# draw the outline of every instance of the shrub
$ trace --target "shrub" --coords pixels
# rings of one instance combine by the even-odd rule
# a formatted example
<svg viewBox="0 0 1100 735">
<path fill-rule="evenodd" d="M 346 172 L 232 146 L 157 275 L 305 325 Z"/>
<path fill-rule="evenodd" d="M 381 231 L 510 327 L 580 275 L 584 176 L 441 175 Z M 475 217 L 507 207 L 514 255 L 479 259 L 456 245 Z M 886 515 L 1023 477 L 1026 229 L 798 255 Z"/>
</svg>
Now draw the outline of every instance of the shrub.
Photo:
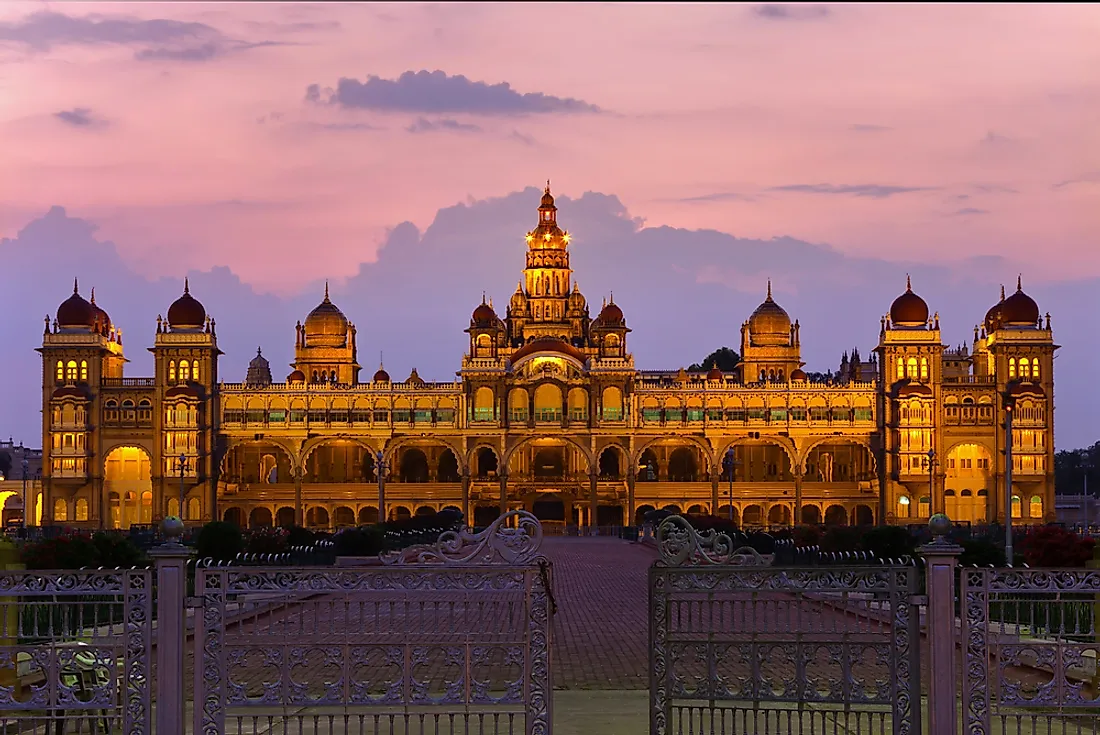
<svg viewBox="0 0 1100 735">
<path fill-rule="evenodd" d="M 238 554 L 244 551 L 244 540 L 241 530 L 234 524 L 222 521 L 214 521 L 203 525 L 196 539 L 196 551 L 199 558 L 211 558 L 221 561 L 234 559 Z"/>
<path fill-rule="evenodd" d="M 92 542 L 99 555 L 99 565 L 108 568 L 129 568 L 147 565 L 148 560 L 144 552 L 129 538 L 118 533 L 100 532 L 92 535 Z"/>
<path fill-rule="evenodd" d="M 1062 527 L 1054 525 L 1046 525 L 1025 536 L 1020 545 L 1025 562 L 1031 567 L 1083 567 L 1087 561 L 1092 559 L 1095 542 L 1092 538 L 1082 537 Z"/>
<path fill-rule="evenodd" d="M 316 534 L 312 531 L 306 528 L 297 525 L 286 527 L 287 535 L 286 539 L 288 547 L 294 547 L 313 546 L 316 540 Z"/>
<path fill-rule="evenodd" d="M 793 530 L 793 539 L 797 547 L 804 547 L 819 546 L 822 541 L 823 535 L 822 531 L 819 527 L 802 525 L 803 526 L 796 526 Z"/>
<path fill-rule="evenodd" d="M 973 537 L 971 538 L 963 538 L 959 542 L 963 550 L 959 558 L 959 565 L 966 567 L 970 566 L 987 567 L 991 566 L 1000 567 L 1005 565 L 1005 548 L 992 539 L 983 537 Z"/>
<path fill-rule="evenodd" d="M 385 543 L 385 537 L 381 527 L 376 525 L 353 528 L 346 528 L 337 533 L 334 540 L 336 555 L 341 556 L 376 556 L 383 550 Z"/>
<path fill-rule="evenodd" d="M 895 526 L 882 526 L 870 528 L 864 531 L 860 543 L 860 550 L 872 553 L 879 558 L 888 559 L 896 559 L 906 556 L 913 556 L 916 550 L 916 539 L 906 528 Z"/>
<path fill-rule="evenodd" d="M 71 532 L 54 538 L 25 544 L 22 549 L 21 558 L 28 569 L 47 569 L 76 570 L 86 567 L 95 568 L 102 567 L 107 568 L 143 566 L 146 562 L 143 552 L 127 538 L 118 533 L 106 532 L 89 533 Z"/>
<path fill-rule="evenodd" d="M 829 526 L 824 533 L 820 545 L 822 551 L 828 553 L 860 551 L 860 543 L 866 530 L 862 528 L 853 526 Z"/>
<path fill-rule="evenodd" d="M 254 531 L 249 534 L 245 546 L 246 552 L 254 554 L 280 554 L 288 551 L 288 533 L 286 529 L 276 528 L 274 529 L 263 529 Z"/>
</svg>

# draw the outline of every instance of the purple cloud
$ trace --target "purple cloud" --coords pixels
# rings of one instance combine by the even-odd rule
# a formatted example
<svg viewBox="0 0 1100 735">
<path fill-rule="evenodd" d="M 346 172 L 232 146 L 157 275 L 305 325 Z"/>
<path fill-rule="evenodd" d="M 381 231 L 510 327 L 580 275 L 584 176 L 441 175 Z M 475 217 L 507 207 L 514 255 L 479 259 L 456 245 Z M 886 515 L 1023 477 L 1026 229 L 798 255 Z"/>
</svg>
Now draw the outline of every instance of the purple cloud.
<svg viewBox="0 0 1100 735">
<path fill-rule="evenodd" d="M 71 126 L 86 128 L 91 127 L 105 125 L 105 122 L 94 117 L 89 108 L 74 108 L 70 110 L 59 111 L 53 114 L 54 117 Z"/>
<path fill-rule="evenodd" d="M 456 120 L 448 118 L 442 118 L 435 121 L 420 117 L 412 124 L 405 128 L 409 133 L 418 133 L 442 131 L 465 132 L 481 132 L 482 129 L 476 125 L 460 122 Z"/>
<path fill-rule="evenodd" d="M 823 194 L 842 194 L 860 197 L 885 198 L 898 194 L 935 190 L 938 187 L 910 187 L 875 184 L 845 185 L 836 185 L 824 184 L 796 184 L 771 187 L 769 191 L 778 191 Z"/>
<path fill-rule="evenodd" d="M 829 13 L 828 7 L 820 5 L 780 4 L 762 4 L 753 6 L 752 11 L 756 16 L 773 20 L 800 20 L 826 17 Z"/>
<path fill-rule="evenodd" d="M 487 115 L 514 115 L 556 113 L 596 113 L 601 111 L 597 106 L 572 98 L 562 98 L 537 92 L 519 93 L 506 82 L 494 84 L 471 80 L 462 75 L 450 76 L 442 71 L 407 71 L 395 80 L 370 75 L 364 83 L 352 78 L 340 78 L 335 90 L 323 89 L 317 84 L 309 85 L 305 97 L 310 102 L 334 104 L 347 109 L 365 109 L 390 112 L 445 113 L 461 113 Z"/>
</svg>

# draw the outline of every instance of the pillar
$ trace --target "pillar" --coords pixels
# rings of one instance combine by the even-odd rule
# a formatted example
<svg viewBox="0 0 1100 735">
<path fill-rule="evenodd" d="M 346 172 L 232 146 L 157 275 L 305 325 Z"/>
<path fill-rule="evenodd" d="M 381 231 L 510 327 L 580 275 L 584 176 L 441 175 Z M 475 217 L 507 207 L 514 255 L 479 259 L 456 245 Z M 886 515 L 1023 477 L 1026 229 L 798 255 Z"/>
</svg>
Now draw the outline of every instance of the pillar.
<svg viewBox="0 0 1100 735">
<path fill-rule="evenodd" d="M 711 514 L 717 517 L 719 510 L 719 494 L 720 474 L 712 471 L 711 476 Z"/>
<path fill-rule="evenodd" d="M 499 509 L 500 515 L 504 515 L 507 511 L 507 481 L 508 477 L 506 473 L 501 473 L 499 476 Z"/>
<path fill-rule="evenodd" d="M 474 526 L 470 514 L 470 486 L 471 480 L 468 469 L 463 471 L 462 478 L 462 493 L 461 508 L 465 526 Z"/>
<path fill-rule="evenodd" d="M 148 552 L 155 564 L 157 581 L 157 608 L 156 655 L 157 675 L 155 679 L 156 717 L 156 732 L 160 735 L 183 735 L 185 730 L 184 717 L 184 673 L 186 613 L 187 563 L 191 553 L 189 548 L 179 543 L 179 536 L 184 529 L 182 524 L 164 524 L 163 529 L 167 542 Z"/>
<path fill-rule="evenodd" d="M 590 473 L 589 478 L 590 489 L 589 516 L 589 525 L 593 527 L 597 526 L 598 492 L 598 481 L 596 473 Z"/>
<path fill-rule="evenodd" d="M 626 525 L 631 526 L 635 526 L 635 493 L 636 475 L 633 468 L 629 468 L 627 479 L 628 498 L 627 499 L 627 509 L 628 515 L 624 520 Z"/>
<path fill-rule="evenodd" d="M 794 491 L 795 495 L 792 522 L 792 526 L 800 525 L 802 516 L 801 512 L 802 504 L 802 493 L 803 475 L 800 473 L 794 475 Z"/>
<path fill-rule="evenodd" d="M 296 525 L 303 527 L 305 526 L 304 510 L 302 493 L 303 471 L 301 467 L 293 469 L 294 487 L 295 521 Z"/>
<path fill-rule="evenodd" d="M 918 549 L 926 562 L 926 588 L 928 596 L 927 636 L 930 656 L 929 672 L 950 672 L 945 675 L 930 677 L 928 702 L 929 732 L 939 735 L 957 735 L 957 698 L 956 685 L 957 657 L 955 615 L 955 570 L 962 548 L 947 540 L 945 535 L 951 524 L 943 517 L 928 522 L 936 540 Z"/>
</svg>

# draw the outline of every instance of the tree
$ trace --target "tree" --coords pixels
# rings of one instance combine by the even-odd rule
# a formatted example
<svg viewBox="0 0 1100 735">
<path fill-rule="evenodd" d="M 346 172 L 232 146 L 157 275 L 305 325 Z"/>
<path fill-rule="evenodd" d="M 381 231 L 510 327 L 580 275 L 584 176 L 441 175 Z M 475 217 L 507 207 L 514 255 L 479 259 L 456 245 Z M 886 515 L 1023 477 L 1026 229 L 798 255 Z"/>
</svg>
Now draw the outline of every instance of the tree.
<svg viewBox="0 0 1100 735">
<path fill-rule="evenodd" d="M 705 372 L 710 370 L 715 365 L 724 373 L 730 373 L 734 372 L 741 359 L 739 354 L 735 350 L 724 346 L 707 355 L 702 362 L 693 364 L 688 367 L 686 371 L 693 372 Z"/>
<path fill-rule="evenodd" d="M 6 452 L 0 452 L 0 477 L 10 479 L 10 477 L 12 466 L 12 458 L 10 454 Z"/>
<path fill-rule="evenodd" d="M 834 379 L 834 374 L 830 371 L 828 372 L 807 372 L 807 381 L 814 383 L 824 383 Z"/>
<path fill-rule="evenodd" d="M 1079 494 L 1085 489 L 1086 475 L 1090 495 L 1100 494 L 1100 442 L 1096 442 L 1090 447 L 1079 449 L 1058 451 L 1055 456 L 1055 483 L 1056 493 L 1068 495 Z"/>
</svg>

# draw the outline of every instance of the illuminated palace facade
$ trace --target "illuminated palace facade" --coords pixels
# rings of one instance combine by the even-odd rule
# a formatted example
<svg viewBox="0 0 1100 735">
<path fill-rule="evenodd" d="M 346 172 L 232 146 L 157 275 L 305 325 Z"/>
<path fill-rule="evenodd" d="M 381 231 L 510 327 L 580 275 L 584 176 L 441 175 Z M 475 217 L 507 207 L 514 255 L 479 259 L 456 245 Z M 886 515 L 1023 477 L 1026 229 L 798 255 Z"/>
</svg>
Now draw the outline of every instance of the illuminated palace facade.
<svg viewBox="0 0 1100 735">
<path fill-rule="evenodd" d="M 629 351 L 627 320 L 612 298 L 595 316 L 571 276 L 568 233 L 559 228 L 554 200 L 547 187 L 527 241 L 526 266 L 502 318 L 485 299 L 472 311 L 468 351 L 454 382 L 426 382 L 415 373 L 396 381 L 381 367 L 366 380 L 357 358 L 357 330 L 328 296 L 296 327 L 293 371 L 279 383 L 259 352 L 243 382 L 220 382 L 216 323 L 187 289 L 156 322 L 154 377 L 125 377 L 121 336 L 102 307 L 74 292 L 47 321 L 43 339 L 43 482 L 34 517 L 41 523 L 125 527 L 180 513 L 190 524 L 219 518 L 247 526 L 302 524 L 331 528 L 456 508 L 480 526 L 509 509 L 528 509 L 547 522 L 605 526 L 628 523 L 654 508 L 731 515 L 745 527 L 800 523 L 917 523 L 938 511 L 965 522 L 1004 521 L 1005 411 L 1013 412 L 1013 518 L 1031 522 L 1053 520 L 1053 344 L 1050 320 L 1020 288 L 994 305 L 974 332 L 973 347 L 947 348 L 941 341 L 940 319 L 908 285 L 883 318 L 873 360 L 845 362 L 839 378 L 827 383 L 808 381 L 800 351 L 800 329 L 769 293 L 741 327 L 740 364 L 735 373 L 638 370 Z"/>
</svg>

